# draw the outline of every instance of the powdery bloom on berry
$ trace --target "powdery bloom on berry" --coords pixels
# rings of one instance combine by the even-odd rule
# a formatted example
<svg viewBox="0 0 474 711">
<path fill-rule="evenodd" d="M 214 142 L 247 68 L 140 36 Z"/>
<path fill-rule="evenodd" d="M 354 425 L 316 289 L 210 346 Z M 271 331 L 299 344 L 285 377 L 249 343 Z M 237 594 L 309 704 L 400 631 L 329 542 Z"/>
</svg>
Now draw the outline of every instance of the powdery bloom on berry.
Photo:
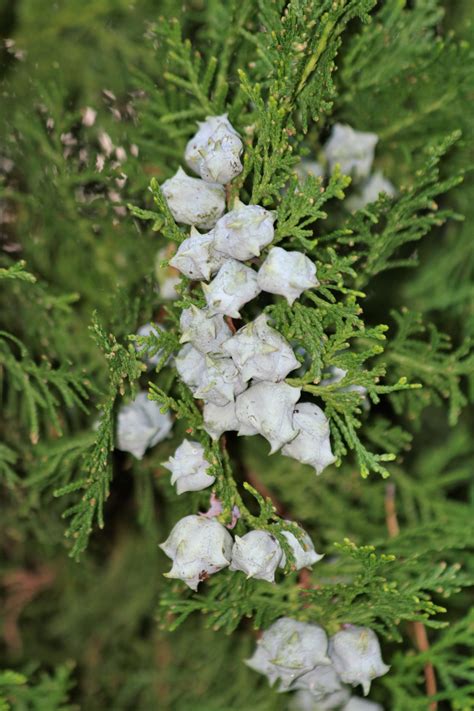
<svg viewBox="0 0 474 711">
<path fill-rule="evenodd" d="M 245 381 L 252 379 L 262 381 L 278 382 L 284 379 L 289 373 L 300 365 L 287 341 L 274 329 L 269 326 L 267 316 L 263 314 L 253 321 L 247 324 L 222 345 L 223 350 L 230 355 L 241 373 L 242 377 Z"/>
<path fill-rule="evenodd" d="M 235 399 L 235 396 L 241 393 L 247 387 L 241 378 L 235 365 L 231 359 L 225 357 L 205 355 L 205 367 L 202 372 L 197 388 L 194 392 L 194 397 L 219 406 L 224 406 Z"/>
<path fill-rule="evenodd" d="M 262 382 L 251 386 L 248 390 L 237 397 L 236 402 L 236 414 L 243 427 L 249 425 L 268 440 L 271 446 L 270 454 L 275 452 L 295 437 L 298 432 L 293 425 L 293 409 L 301 394 L 301 389 L 290 386 L 285 383 L 272 383 Z"/>
<path fill-rule="evenodd" d="M 303 402 L 297 404 L 294 410 L 292 423 L 298 434 L 294 439 L 283 447 L 282 452 L 285 455 L 312 466 L 318 475 L 328 466 L 336 460 L 331 449 L 329 423 L 323 411 L 316 404 Z"/>
<path fill-rule="evenodd" d="M 192 226 L 190 232 L 190 236 L 182 242 L 174 256 L 169 260 L 169 265 L 173 267 L 192 280 L 209 280 L 210 276 L 219 270 L 219 269 L 226 260 L 225 256 L 215 251 L 214 246 L 214 236 L 212 231 L 205 234 L 201 234 Z"/>
<path fill-rule="evenodd" d="M 241 261 L 245 261 L 260 255 L 261 249 L 272 242 L 274 235 L 273 225 L 275 218 L 275 214 L 258 205 L 246 205 L 239 203 L 237 207 L 220 218 L 213 229 L 216 250 L 228 256 Z"/>
<path fill-rule="evenodd" d="M 338 163 L 343 174 L 353 175 L 355 179 L 360 179 L 366 177 L 370 172 L 373 163 L 375 147 L 378 141 L 378 137 L 375 133 L 357 131 L 348 125 L 336 123 L 333 127 L 330 137 L 323 149 L 331 171 L 332 172 Z"/>
<path fill-rule="evenodd" d="M 203 409 L 203 416 L 205 429 L 213 440 L 217 440 L 224 432 L 231 431 L 237 431 L 240 426 L 239 420 L 237 418 L 235 409 L 235 402 L 233 401 L 221 407 L 210 402 L 205 402 Z"/>
<path fill-rule="evenodd" d="M 341 681 L 333 666 L 317 666 L 312 670 L 297 678 L 290 688 L 297 690 L 301 689 L 309 691 L 313 695 L 314 699 L 321 700 L 329 694 L 333 694 L 342 690 L 343 688 Z"/>
<path fill-rule="evenodd" d="M 182 311 L 180 319 L 180 326 L 182 334 L 180 339 L 180 343 L 190 343 L 203 354 L 212 353 L 218 353 L 221 349 L 222 344 L 232 336 L 232 332 L 221 314 L 212 316 L 207 309 L 200 309 L 193 305 Z"/>
<path fill-rule="evenodd" d="M 257 648 L 254 654 L 246 663 L 253 669 L 266 675 L 271 683 L 278 679 L 281 683 L 281 690 L 288 689 L 296 679 L 320 665 L 330 665 L 330 661 L 327 655 L 328 641 L 325 631 L 317 625 L 298 621 L 287 617 L 279 619 L 268 628 L 257 643 Z"/>
<path fill-rule="evenodd" d="M 257 296 L 260 290 L 257 284 L 257 275 L 255 271 L 236 260 L 229 259 L 222 266 L 215 277 L 210 283 L 201 285 L 211 314 L 224 314 L 233 318 L 240 318 L 240 310 L 242 306 Z"/>
<path fill-rule="evenodd" d="M 183 346 L 178 353 L 175 359 L 175 363 L 178 373 L 185 384 L 192 389 L 197 388 L 200 382 L 206 366 L 204 355 L 188 343 Z"/>
<path fill-rule="evenodd" d="M 343 629 L 330 638 L 329 655 L 334 666 L 343 681 L 354 686 L 361 684 L 365 695 L 369 693 L 372 680 L 383 675 L 388 672 L 390 667 L 385 664 L 382 659 L 379 641 L 375 633 L 370 628 L 347 625 Z"/>
<path fill-rule="evenodd" d="M 261 290 L 271 293 L 284 296 L 290 305 L 307 289 L 317 287 L 319 283 L 316 277 L 316 267 L 308 257 L 299 251 L 288 251 L 278 247 L 273 247 L 258 271 L 258 284 Z"/>
<path fill-rule="evenodd" d="M 185 161 L 191 169 L 200 175 L 203 180 L 214 183 L 227 184 L 242 171 L 242 165 L 239 158 L 243 148 L 242 141 L 228 119 L 227 114 L 207 117 L 205 122 L 199 122 L 199 129 L 193 138 L 188 142 L 185 152 Z"/>
<path fill-rule="evenodd" d="M 200 582 L 229 565 L 231 559 L 232 539 L 226 528 L 213 518 L 195 515 L 189 515 L 177 522 L 171 532 L 167 540 L 160 546 L 167 556 L 172 559 L 173 563 L 171 570 L 163 575 L 169 578 L 182 580 L 195 592 Z"/>
<path fill-rule="evenodd" d="M 161 413 L 159 404 L 149 400 L 147 392 L 141 391 L 130 404 L 120 406 L 117 419 L 117 449 L 129 452 L 138 459 L 142 459 L 146 450 L 166 438 L 172 429 L 173 422 L 169 413 Z"/>
<path fill-rule="evenodd" d="M 269 532 L 258 530 L 253 530 L 241 537 L 236 535 L 232 552 L 232 557 L 230 566 L 230 570 L 244 572 L 248 578 L 252 578 L 264 580 L 270 582 L 274 582 L 274 577 L 282 556 L 282 550 L 277 540 Z"/>
<path fill-rule="evenodd" d="M 175 220 L 181 223 L 195 226 L 204 229 L 211 229 L 224 212 L 225 208 L 225 191 L 222 185 L 206 182 L 200 179 L 188 176 L 180 167 L 175 175 L 163 183 L 161 189 L 170 210 Z"/>
<path fill-rule="evenodd" d="M 174 454 L 163 466 L 171 472 L 171 484 L 176 486 L 177 493 L 181 494 L 188 491 L 198 491 L 206 488 L 214 483 L 215 477 L 208 474 L 207 471 L 211 465 L 204 455 L 204 448 L 200 443 L 185 439 L 181 445 L 177 448 Z"/>
<path fill-rule="evenodd" d="M 287 540 L 295 559 L 294 565 L 296 570 L 306 567 L 310 567 L 314 564 L 321 560 L 324 556 L 317 553 L 314 548 L 314 545 L 309 535 L 305 532 L 303 532 L 303 536 L 301 540 L 298 540 L 294 534 L 289 531 L 282 531 L 282 534 Z M 284 552 L 280 563 L 280 567 L 285 567 L 286 563 L 286 556 Z"/>
</svg>

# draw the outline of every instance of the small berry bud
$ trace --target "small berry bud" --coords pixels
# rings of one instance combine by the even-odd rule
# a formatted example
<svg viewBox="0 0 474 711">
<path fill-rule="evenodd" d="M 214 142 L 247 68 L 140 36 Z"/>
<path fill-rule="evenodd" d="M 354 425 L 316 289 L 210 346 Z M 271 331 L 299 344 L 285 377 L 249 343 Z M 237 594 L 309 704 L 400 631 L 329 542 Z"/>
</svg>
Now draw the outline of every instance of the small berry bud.
<svg viewBox="0 0 474 711">
<path fill-rule="evenodd" d="M 171 479 L 171 484 L 176 484 L 177 493 L 180 494 L 189 491 L 198 491 L 206 488 L 214 483 L 215 477 L 206 473 L 211 464 L 204 458 L 204 448 L 200 443 L 185 439 L 181 445 L 176 449 L 175 453 L 163 466 L 169 470 L 172 474 Z"/>
<path fill-rule="evenodd" d="M 185 157 L 186 162 L 190 168 L 200 175 L 203 180 L 214 183 L 227 184 L 242 171 L 242 165 L 239 158 L 243 148 L 241 139 L 229 121 L 226 114 L 223 115 L 207 117 L 205 122 L 200 122 L 198 131 L 186 146 Z"/>
</svg>

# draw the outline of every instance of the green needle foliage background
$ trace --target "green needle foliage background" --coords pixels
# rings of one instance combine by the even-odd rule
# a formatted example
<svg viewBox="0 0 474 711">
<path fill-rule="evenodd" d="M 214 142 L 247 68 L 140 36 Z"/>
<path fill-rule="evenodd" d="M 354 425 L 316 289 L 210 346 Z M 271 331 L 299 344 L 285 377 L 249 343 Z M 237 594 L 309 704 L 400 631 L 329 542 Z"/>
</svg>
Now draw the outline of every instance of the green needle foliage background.
<svg viewBox="0 0 474 711">
<path fill-rule="evenodd" d="M 472 414 L 468 407 L 474 393 L 474 289 L 472 169 L 474 75 L 471 0 L 190 0 L 179 4 L 170 0 L 60 0 L 52 4 L 31 0 L 0 0 L 0 136 L 0 372 L 1 636 L 0 709 L 49 711 L 68 710 L 274 711 L 289 708 L 290 696 L 278 694 L 242 663 L 252 652 L 257 631 L 283 614 L 317 622 L 332 632 L 343 622 L 368 625 L 378 632 L 391 672 L 374 683 L 371 698 L 393 711 L 428 710 L 423 668 L 434 665 L 439 710 L 467 711 L 474 708 L 474 620 L 472 610 L 474 510 Z M 280 299 L 263 305 L 284 337 L 308 350 L 310 371 L 287 381 L 316 397 L 328 416 L 337 463 L 316 479 L 310 468 L 277 454 L 270 458 L 262 438 L 229 438 L 228 456 L 205 435 L 199 409 L 167 360 L 178 347 L 177 319 L 183 306 L 203 303 L 202 293 L 181 280 L 179 301 L 169 304 L 160 293 L 169 246 L 187 236 L 173 221 L 157 186 L 176 172 L 198 119 L 225 112 L 244 138 L 244 172 L 232 183 L 232 194 L 277 210 L 276 243 L 306 252 L 317 264 L 321 286 L 290 307 Z M 239 502 L 247 521 L 278 534 L 282 526 L 271 503 L 245 481 L 257 479 L 285 516 L 301 523 L 326 557 L 312 570 L 311 587 L 302 589 L 294 572 L 280 578 L 275 586 L 223 570 L 194 593 L 162 577 L 168 563 L 157 547 L 180 516 L 208 508 L 209 491 L 177 497 L 162 464 L 190 429 L 213 458 L 216 489 L 227 513 Z M 375 164 L 398 188 L 396 199 L 383 198 L 352 215 L 343 206 L 351 181 L 336 170 L 323 191 L 316 177 L 300 184 L 293 172 L 302 155 L 316 161 L 335 121 L 379 135 Z M 172 438 L 154 448 L 140 461 L 114 449 L 116 409 L 140 387 L 177 415 Z M 150 319 L 165 323 L 167 331 L 139 342 L 151 352 L 164 350 L 158 367 L 147 374 L 131 336 Z M 370 408 L 361 408 L 358 393 L 320 383 L 323 371 L 332 366 L 348 371 L 343 386 L 365 386 Z M 420 652 L 412 636 L 414 621 L 425 622 L 430 647 Z M 387 497 L 396 507 L 400 533 L 391 537 L 386 518 Z M 97 112 L 93 125 L 84 117 L 87 106 Z M 256 317 L 255 306 L 247 306 L 246 317 Z"/>
</svg>

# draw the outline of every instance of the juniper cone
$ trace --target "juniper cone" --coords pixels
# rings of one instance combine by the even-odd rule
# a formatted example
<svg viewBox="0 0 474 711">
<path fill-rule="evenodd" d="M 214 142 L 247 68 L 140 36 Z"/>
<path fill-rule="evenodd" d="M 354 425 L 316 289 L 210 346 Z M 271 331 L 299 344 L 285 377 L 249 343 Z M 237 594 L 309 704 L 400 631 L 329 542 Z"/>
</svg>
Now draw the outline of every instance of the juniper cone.
<svg viewBox="0 0 474 711">
<path fill-rule="evenodd" d="M 376 0 L 208 0 L 199 2 L 86 0 L 43 5 L 1 2 L 0 219 L 0 376 L 1 619 L 0 709 L 16 710 L 211 711 L 448 711 L 473 709 L 472 543 L 474 539 L 472 501 L 473 290 L 472 101 L 473 91 L 472 2 Z"/>
</svg>

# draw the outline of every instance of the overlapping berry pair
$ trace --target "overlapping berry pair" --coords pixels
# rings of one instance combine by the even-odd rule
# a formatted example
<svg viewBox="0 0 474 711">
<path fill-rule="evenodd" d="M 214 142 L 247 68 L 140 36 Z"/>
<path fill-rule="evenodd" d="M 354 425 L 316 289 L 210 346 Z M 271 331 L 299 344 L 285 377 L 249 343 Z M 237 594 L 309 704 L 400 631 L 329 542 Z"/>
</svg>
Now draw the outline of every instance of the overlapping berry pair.
<svg viewBox="0 0 474 711">
<path fill-rule="evenodd" d="M 346 625 L 329 639 L 324 629 L 317 625 L 284 617 L 279 619 L 263 632 L 253 656 L 246 662 L 248 666 L 267 677 L 272 686 L 279 681 L 279 692 L 297 691 L 294 709 L 342 709 L 346 711 L 357 709 L 371 708 L 370 703 L 350 696 L 349 686 L 363 685 L 364 696 L 368 694 L 372 680 L 386 673 L 390 668 L 383 662 L 377 637 L 369 628 Z M 372 705 L 376 709 L 381 707 Z"/>
</svg>

